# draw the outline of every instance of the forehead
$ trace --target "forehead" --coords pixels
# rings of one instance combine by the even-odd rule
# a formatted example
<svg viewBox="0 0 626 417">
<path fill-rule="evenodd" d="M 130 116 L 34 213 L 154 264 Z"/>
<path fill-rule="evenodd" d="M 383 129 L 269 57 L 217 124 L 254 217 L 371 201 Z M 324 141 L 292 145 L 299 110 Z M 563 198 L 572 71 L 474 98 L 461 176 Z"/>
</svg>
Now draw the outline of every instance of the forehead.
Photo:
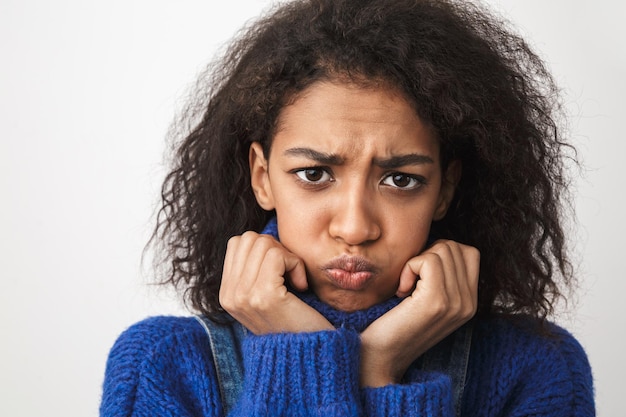
<svg viewBox="0 0 626 417">
<path fill-rule="evenodd" d="M 294 145 L 320 146 L 329 151 L 347 153 L 366 147 L 375 148 L 378 153 L 393 154 L 400 152 L 413 152 L 417 150 L 430 153 L 434 157 L 438 157 L 439 146 L 431 127 L 420 119 L 411 102 L 404 97 L 398 90 L 385 84 L 358 85 L 353 83 L 329 82 L 317 82 L 300 93 L 287 105 L 280 112 L 272 147 L 286 147 Z"/>
</svg>

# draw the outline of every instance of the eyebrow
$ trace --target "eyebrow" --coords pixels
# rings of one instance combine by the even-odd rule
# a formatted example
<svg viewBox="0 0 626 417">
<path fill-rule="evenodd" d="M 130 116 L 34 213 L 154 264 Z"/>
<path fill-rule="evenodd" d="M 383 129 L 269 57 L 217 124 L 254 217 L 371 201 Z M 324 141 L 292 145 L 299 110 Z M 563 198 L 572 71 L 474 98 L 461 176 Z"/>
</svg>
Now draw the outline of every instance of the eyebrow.
<svg viewBox="0 0 626 417">
<path fill-rule="evenodd" d="M 285 151 L 283 155 L 290 156 L 298 156 L 305 157 L 309 159 L 313 160 L 325 165 L 340 165 L 344 163 L 344 158 L 341 157 L 335 154 L 331 154 L 317 151 L 309 148 L 301 147 L 295 148 L 290 148 Z"/>
<path fill-rule="evenodd" d="M 412 165 L 421 165 L 434 163 L 433 159 L 427 155 L 412 153 L 411 154 L 392 156 L 387 158 L 373 158 L 373 164 L 385 169 L 392 169 Z M 345 159 L 338 155 L 316 151 L 310 148 L 301 147 L 285 149 L 284 155 L 289 156 L 298 156 L 313 160 L 321 164 L 328 165 L 340 165 L 344 163 Z"/>
<path fill-rule="evenodd" d="M 427 155 L 411 153 L 411 154 L 392 156 L 388 158 L 374 158 L 373 163 L 378 166 L 384 169 L 392 169 L 412 165 L 416 165 L 433 164 L 434 162 L 432 158 Z"/>
</svg>

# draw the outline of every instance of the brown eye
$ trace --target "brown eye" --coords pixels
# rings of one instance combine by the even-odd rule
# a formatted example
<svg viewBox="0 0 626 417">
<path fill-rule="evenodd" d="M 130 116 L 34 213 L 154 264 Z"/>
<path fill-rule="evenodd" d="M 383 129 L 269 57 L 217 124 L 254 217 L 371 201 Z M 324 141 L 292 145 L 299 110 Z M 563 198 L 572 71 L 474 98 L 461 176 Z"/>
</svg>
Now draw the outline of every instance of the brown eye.
<svg viewBox="0 0 626 417">
<path fill-rule="evenodd" d="M 385 185 L 404 190 L 411 190 L 419 188 L 420 186 L 424 184 L 424 180 L 415 176 L 401 173 L 392 173 L 385 177 L 382 182 Z"/>
<path fill-rule="evenodd" d="M 396 174 L 392 176 L 392 180 L 395 186 L 403 188 L 409 186 L 411 183 L 411 178 L 405 175 L 401 174 Z"/>
<path fill-rule="evenodd" d="M 320 180 L 321 179 L 323 175 L 323 171 L 322 171 L 318 169 L 308 169 L 304 171 L 304 175 L 308 181 L 316 182 Z"/>
<path fill-rule="evenodd" d="M 295 171 L 295 173 L 300 180 L 310 183 L 321 183 L 331 181 L 332 179 L 327 171 L 321 168 L 306 168 Z"/>
</svg>

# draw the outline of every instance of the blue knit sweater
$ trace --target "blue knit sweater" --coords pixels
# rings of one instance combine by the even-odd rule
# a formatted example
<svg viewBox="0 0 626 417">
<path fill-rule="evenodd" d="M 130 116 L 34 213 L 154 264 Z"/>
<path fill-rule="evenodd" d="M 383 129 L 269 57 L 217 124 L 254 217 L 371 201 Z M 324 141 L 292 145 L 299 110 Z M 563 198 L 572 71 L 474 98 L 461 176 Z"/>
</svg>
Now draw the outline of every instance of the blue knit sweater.
<svg viewBox="0 0 626 417">
<path fill-rule="evenodd" d="M 311 296 L 304 299 L 337 326 L 337 330 L 298 334 L 248 335 L 243 344 L 245 374 L 242 396 L 231 416 L 453 416 L 451 385 L 448 376 L 409 369 L 402 384 L 363 389 L 359 387 L 359 333 L 370 323 L 396 304 L 395 299 L 361 312 L 347 313 L 334 310 Z M 595 416 L 591 371 L 584 351 L 572 336 L 557 326 L 550 327 L 551 336 L 540 333 L 535 322 L 528 319 L 513 320 L 495 317 L 477 320 L 474 330 L 465 392 L 462 403 L 462 416 Z M 199 323 L 191 317 L 153 317 L 136 324 L 123 333 L 113 347 L 108 360 L 100 412 L 102 416 L 223 416 L 208 337 Z"/>
</svg>

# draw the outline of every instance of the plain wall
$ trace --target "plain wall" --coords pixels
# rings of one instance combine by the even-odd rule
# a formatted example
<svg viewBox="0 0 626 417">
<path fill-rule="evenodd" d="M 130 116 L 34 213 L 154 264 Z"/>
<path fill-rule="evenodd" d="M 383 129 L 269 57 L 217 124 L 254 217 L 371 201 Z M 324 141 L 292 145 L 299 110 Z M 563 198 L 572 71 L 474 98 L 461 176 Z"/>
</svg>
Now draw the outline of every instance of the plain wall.
<svg viewBox="0 0 626 417">
<path fill-rule="evenodd" d="M 168 126 L 197 75 L 241 25 L 271 4 L 260 0 L 219 2 L 193 0 L 171 1 L 112 1 L 58 0 L 3 1 L 0 5 L 0 292 L 0 416 L 96 416 L 107 353 L 119 333 L 134 322 L 153 314 L 187 314 L 173 294 L 149 285 L 153 278 L 150 268 L 141 268 L 142 250 L 152 228 L 152 217 L 164 171 L 165 136 Z M 586 347 L 594 370 L 599 416 L 622 414 L 620 376 L 626 374 L 624 326 L 626 284 L 622 273 L 624 228 L 622 191 L 624 146 L 622 123 L 626 110 L 625 6 L 617 1 L 593 7 L 588 1 L 490 0 L 494 7 L 514 22 L 545 59 L 561 84 L 570 118 L 570 132 L 584 162 L 583 177 L 576 179 L 578 224 L 572 234 L 581 283 L 578 305 L 561 320 Z"/>
</svg>

